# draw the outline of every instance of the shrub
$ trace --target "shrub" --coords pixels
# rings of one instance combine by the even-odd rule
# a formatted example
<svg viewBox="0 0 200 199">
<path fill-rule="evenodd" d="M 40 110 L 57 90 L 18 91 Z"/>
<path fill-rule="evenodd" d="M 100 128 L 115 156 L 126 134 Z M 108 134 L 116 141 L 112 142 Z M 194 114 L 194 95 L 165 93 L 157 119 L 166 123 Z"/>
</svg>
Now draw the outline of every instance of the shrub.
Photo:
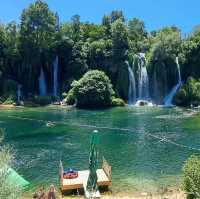
<svg viewBox="0 0 200 199">
<path fill-rule="evenodd" d="M 64 102 L 68 104 L 69 105 L 74 105 L 76 100 L 75 101 L 74 90 L 75 89 L 71 89 L 67 94 L 64 100 Z"/>
<path fill-rule="evenodd" d="M 177 93 L 174 100 L 176 104 L 177 105 L 184 106 L 188 106 L 192 105 L 195 106 L 199 106 L 200 104 L 200 80 L 197 80 L 191 77 L 187 79 L 187 82 L 181 88 Z"/>
<path fill-rule="evenodd" d="M 183 187 L 186 192 L 188 195 L 188 199 L 193 199 L 200 198 L 200 159 L 196 156 L 192 155 L 185 163 L 183 169 Z"/>
<path fill-rule="evenodd" d="M 3 101 L 3 104 L 7 105 L 8 104 L 14 104 L 16 101 L 16 96 L 10 95 L 4 100 L 6 101 Z"/>
<path fill-rule="evenodd" d="M 77 107 L 82 108 L 98 108 L 102 107 L 111 106 L 112 102 L 112 97 L 114 93 L 111 82 L 104 72 L 97 70 L 91 70 L 86 73 L 79 81 L 74 81 L 72 84 L 72 88 L 69 92 L 67 97 L 67 101 L 71 103 L 74 99 L 76 102 Z"/>
<path fill-rule="evenodd" d="M 117 98 L 113 97 L 112 100 L 112 106 L 125 106 L 125 104 L 124 100 L 120 99 L 122 98 Z"/>
<path fill-rule="evenodd" d="M 12 184 L 12 187 L 8 181 L 8 170 L 12 162 L 13 157 L 11 153 L 10 152 L 10 148 L 7 146 L 3 146 L 2 143 L 2 131 L 0 128 L 0 172 L 0 198 L 3 199 L 16 199 L 21 198 L 21 189 L 19 186 Z"/>
</svg>

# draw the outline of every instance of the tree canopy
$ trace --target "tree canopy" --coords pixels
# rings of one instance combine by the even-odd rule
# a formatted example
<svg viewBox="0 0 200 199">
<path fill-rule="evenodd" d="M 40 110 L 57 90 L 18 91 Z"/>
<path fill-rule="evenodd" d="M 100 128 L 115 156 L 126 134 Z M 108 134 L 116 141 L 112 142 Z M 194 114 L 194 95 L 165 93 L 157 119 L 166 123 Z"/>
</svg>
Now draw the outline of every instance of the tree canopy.
<svg viewBox="0 0 200 199">
<path fill-rule="evenodd" d="M 165 27 L 159 30 L 148 32 L 145 26 L 145 22 L 139 19 L 133 18 L 128 21 L 121 10 L 114 10 L 110 14 L 102 16 L 102 24 L 96 24 L 82 21 L 81 16 L 77 15 L 72 16 L 71 21 L 60 23 L 59 15 L 51 10 L 46 2 L 41 0 L 37 0 L 22 11 L 20 23 L 12 22 L 5 24 L 0 24 L 0 78 L 1 82 L 0 89 L 0 96 L 10 96 L 5 94 L 5 87 L 13 81 L 17 84 L 22 85 L 23 95 L 26 98 L 39 94 L 39 79 L 41 68 L 44 70 L 44 75 L 46 80 L 48 96 L 52 94 L 53 70 L 53 62 L 58 56 L 59 64 L 58 78 L 59 82 L 59 93 L 70 91 L 70 86 L 73 80 L 79 80 L 88 70 L 95 69 L 104 71 L 111 81 L 113 88 L 117 95 L 125 100 L 128 98 L 128 69 L 125 63 L 128 60 L 134 69 L 134 57 L 139 53 L 146 53 L 147 67 L 149 77 L 150 85 L 153 85 L 153 81 L 161 82 L 158 86 L 161 91 L 160 95 L 165 95 L 173 87 L 177 80 L 177 71 L 175 59 L 178 55 L 180 61 L 182 78 L 185 83 L 190 76 L 198 79 L 200 76 L 200 61 L 199 57 L 200 49 L 200 33 L 199 26 L 196 26 L 193 33 L 184 38 L 180 29 L 174 26 L 170 27 Z"/>
</svg>

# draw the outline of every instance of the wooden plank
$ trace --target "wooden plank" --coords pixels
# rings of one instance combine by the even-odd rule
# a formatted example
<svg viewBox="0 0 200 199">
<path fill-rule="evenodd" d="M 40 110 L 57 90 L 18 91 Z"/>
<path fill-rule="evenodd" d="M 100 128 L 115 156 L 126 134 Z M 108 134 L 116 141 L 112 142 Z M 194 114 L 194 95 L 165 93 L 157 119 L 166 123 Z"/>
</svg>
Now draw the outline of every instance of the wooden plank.
<svg viewBox="0 0 200 199">
<path fill-rule="evenodd" d="M 76 189 L 84 188 L 84 183 L 87 183 L 87 180 L 89 176 L 89 170 L 84 170 L 82 171 L 78 171 L 78 177 L 74 179 L 62 179 L 61 184 L 61 190 L 64 191 Z M 108 177 L 103 169 L 98 169 L 97 172 L 98 181 L 97 182 L 99 186 L 109 186 L 111 184 L 111 180 Z"/>
<path fill-rule="evenodd" d="M 110 180 L 111 182 L 112 168 L 108 163 L 104 157 L 103 158 L 102 169 L 103 169 L 107 176 Z"/>
</svg>

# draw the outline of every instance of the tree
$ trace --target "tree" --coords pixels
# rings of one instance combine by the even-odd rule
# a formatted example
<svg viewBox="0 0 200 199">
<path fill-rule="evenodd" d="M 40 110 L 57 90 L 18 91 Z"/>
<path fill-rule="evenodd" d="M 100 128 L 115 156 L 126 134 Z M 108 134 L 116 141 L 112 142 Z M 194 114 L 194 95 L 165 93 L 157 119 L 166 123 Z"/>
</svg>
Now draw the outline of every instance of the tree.
<svg viewBox="0 0 200 199">
<path fill-rule="evenodd" d="M 49 8 L 47 4 L 40 0 L 37 0 L 36 2 L 30 5 L 27 9 L 23 10 L 23 12 L 21 16 L 20 33 L 20 37 L 21 47 L 22 53 L 28 58 L 33 61 L 33 56 L 34 60 L 38 55 L 40 60 L 42 55 L 42 54 L 49 50 L 49 49 L 53 44 L 55 38 L 55 34 L 57 25 L 57 22 L 55 14 L 49 10 Z M 37 55 L 35 58 L 34 54 Z"/>
<path fill-rule="evenodd" d="M 199 157 L 192 155 L 185 163 L 183 169 L 183 187 L 186 192 L 188 195 L 188 199 L 195 199 L 200 198 L 200 161 Z"/>
<path fill-rule="evenodd" d="M 118 63 L 125 60 L 127 55 L 127 51 L 129 47 L 128 42 L 128 33 L 127 28 L 124 23 L 121 19 L 117 19 L 112 25 L 112 33 L 113 51 L 113 59 L 114 63 Z"/>
<path fill-rule="evenodd" d="M 72 21 L 71 25 L 72 31 L 72 35 L 73 39 L 75 42 L 80 40 L 81 27 L 80 16 L 78 15 L 74 15 L 73 17 L 72 15 L 71 21 Z"/>
<path fill-rule="evenodd" d="M 186 80 L 188 76 L 192 76 L 195 78 L 199 78 L 200 76 L 200 31 L 199 26 L 197 26 L 192 34 L 183 42 L 181 47 L 182 47 L 183 66 L 184 81 L 185 80 Z"/>
<path fill-rule="evenodd" d="M 79 81 L 74 81 L 72 84 L 72 88 L 69 92 L 70 97 L 76 100 L 76 103 L 77 107 L 84 108 L 98 108 L 109 106 L 111 106 L 112 100 L 112 96 L 114 95 L 114 91 L 113 90 L 112 85 L 109 79 L 105 74 L 104 72 L 96 70 L 91 70 L 86 73 Z"/>
<path fill-rule="evenodd" d="M 21 16 L 20 31 L 20 51 L 23 58 L 23 64 L 24 72 L 26 75 L 23 83 L 28 91 L 32 91 L 34 93 L 38 91 L 38 78 L 40 71 L 41 66 L 47 70 L 48 70 L 48 62 L 52 60 L 52 53 L 53 49 L 57 30 L 57 19 L 55 14 L 49 9 L 48 4 L 40 0 L 36 0 L 36 2 L 32 4 L 26 9 L 24 9 Z"/>
<path fill-rule="evenodd" d="M 145 26 L 144 22 L 136 18 L 134 18 L 128 22 L 128 33 L 130 41 L 130 47 L 132 51 L 136 53 L 148 50 L 149 46 L 148 41 L 148 37 L 147 39 L 148 34 L 145 28 Z"/>
<path fill-rule="evenodd" d="M 112 11 L 110 15 L 111 24 L 112 23 L 113 23 L 119 19 L 121 19 L 122 22 L 125 22 L 125 18 L 122 11 L 114 10 L 116 11 Z"/>
</svg>

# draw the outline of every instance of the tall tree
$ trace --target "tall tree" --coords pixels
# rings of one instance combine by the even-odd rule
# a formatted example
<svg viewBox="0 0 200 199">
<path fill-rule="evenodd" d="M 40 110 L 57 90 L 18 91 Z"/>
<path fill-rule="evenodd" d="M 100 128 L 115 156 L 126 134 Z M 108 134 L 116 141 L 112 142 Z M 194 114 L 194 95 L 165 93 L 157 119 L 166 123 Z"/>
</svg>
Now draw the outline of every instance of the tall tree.
<svg viewBox="0 0 200 199">
<path fill-rule="evenodd" d="M 127 53 L 128 47 L 129 49 L 128 38 L 128 33 L 127 28 L 123 21 L 121 19 L 117 19 L 112 25 L 112 33 L 113 51 L 113 55 L 114 63 L 118 63 L 126 59 Z"/>
<path fill-rule="evenodd" d="M 40 69 L 41 66 L 46 67 L 48 66 L 48 61 L 51 60 L 49 56 L 51 55 L 49 53 L 54 45 L 57 28 L 57 22 L 56 15 L 49 9 L 48 4 L 40 0 L 36 0 L 36 2 L 32 4 L 26 9 L 24 9 L 21 16 L 20 33 L 20 51 L 23 57 L 23 64 L 25 68 L 26 77 L 25 82 L 26 87 L 28 86 L 27 90 L 37 91 L 38 78 Z"/>
<path fill-rule="evenodd" d="M 55 34 L 57 25 L 57 22 L 55 14 L 51 11 L 46 3 L 40 0 L 37 0 L 36 2 L 30 5 L 27 9 L 23 10 L 21 17 L 20 32 L 20 37 L 21 49 L 22 53 L 29 61 L 33 61 L 34 63 L 34 60 L 40 61 L 42 54 L 49 50 L 49 49 L 53 44 L 55 38 Z M 39 60 L 36 59 L 38 58 Z"/>
<path fill-rule="evenodd" d="M 147 46 L 146 47 L 148 41 L 147 38 L 148 33 L 147 32 L 145 28 L 145 26 L 144 22 L 136 18 L 134 18 L 128 22 L 128 31 L 130 42 L 130 46 L 132 50 L 135 53 L 139 52 L 144 51 L 146 50 Z"/>
</svg>

